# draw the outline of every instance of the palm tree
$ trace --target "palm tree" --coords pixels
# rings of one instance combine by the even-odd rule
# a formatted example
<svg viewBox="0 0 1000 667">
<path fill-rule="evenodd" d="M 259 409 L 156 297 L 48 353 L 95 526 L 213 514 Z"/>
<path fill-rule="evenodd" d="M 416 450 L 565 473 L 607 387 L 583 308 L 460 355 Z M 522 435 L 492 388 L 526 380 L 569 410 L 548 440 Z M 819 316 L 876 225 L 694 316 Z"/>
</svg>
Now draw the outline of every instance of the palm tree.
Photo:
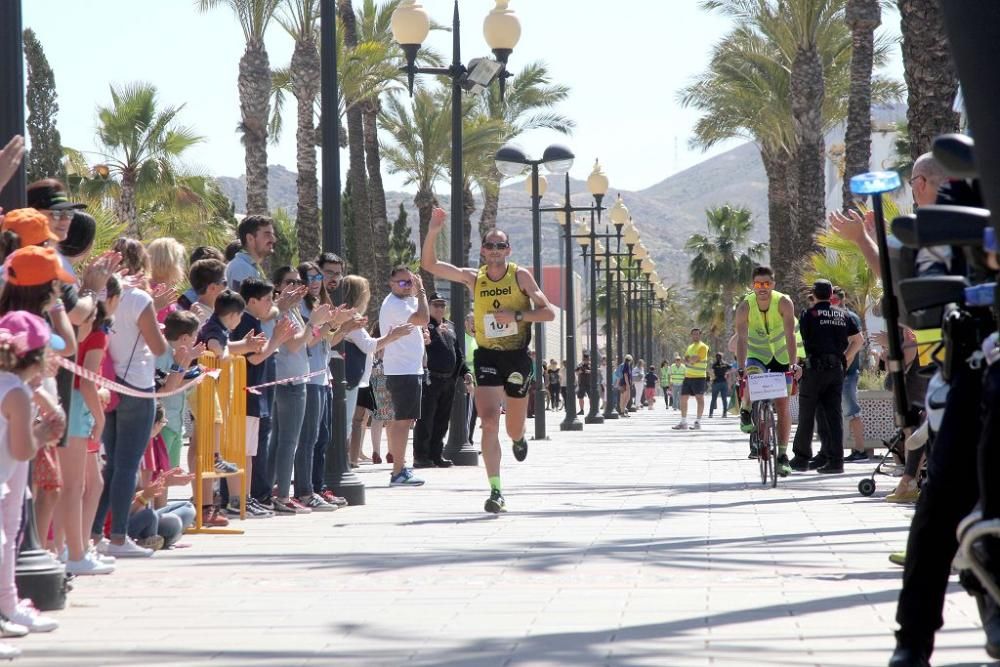
<svg viewBox="0 0 1000 667">
<path fill-rule="evenodd" d="M 140 238 L 137 209 L 137 197 L 140 191 L 156 189 L 175 182 L 178 176 L 179 159 L 187 149 L 203 140 L 190 129 L 177 124 L 177 117 L 183 106 L 158 109 L 156 87 L 143 81 L 119 87 L 111 86 L 112 105 L 98 108 L 98 138 L 105 152 L 103 156 L 110 176 L 120 189 L 115 209 L 118 220 L 126 225 L 126 233 L 134 238 Z M 105 178 L 105 183 L 113 182 Z"/>
<path fill-rule="evenodd" d="M 507 84 L 504 99 L 500 99 L 499 88 L 492 85 L 480 99 L 481 113 L 493 120 L 503 122 L 499 142 L 503 144 L 530 130 L 546 129 L 569 135 L 575 126 L 574 120 L 551 109 L 568 98 L 570 88 L 565 85 L 552 83 L 552 78 L 545 63 L 537 61 L 526 64 Z M 479 225 L 481 235 L 496 225 L 499 202 L 499 189 L 502 177 L 491 162 L 486 178 L 480 182 L 484 200 Z"/>
<path fill-rule="evenodd" d="M 271 73 L 269 60 L 264 41 L 264 36 L 277 7 L 281 0 L 197 0 L 202 11 L 208 11 L 220 5 L 228 6 L 236 16 L 241 26 L 246 44 L 245 51 L 239 62 L 238 87 L 241 111 L 241 121 L 239 125 L 245 152 L 245 161 L 248 214 L 268 214 L 267 146 Z"/>
<path fill-rule="evenodd" d="M 901 16 L 902 54 L 907 95 L 907 115 L 911 161 L 930 150 L 934 138 L 939 134 L 956 131 L 959 126 L 959 116 L 952 108 L 957 90 L 958 80 L 950 56 L 940 8 L 937 0 L 898 0 L 897 4 Z"/>
<path fill-rule="evenodd" d="M 295 45 L 286 77 L 296 99 L 297 109 L 296 148 L 297 180 L 297 202 L 295 219 L 298 249 L 306 257 L 317 257 L 321 247 L 316 149 L 315 107 L 319 96 L 321 80 L 321 64 L 318 43 L 319 0 L 283 0 L 281 13 L 277 14 L 277 21 L 294 40 Z"/>
<path fill-rule="evenodd" d="M 809 257 L 809 267 L 804 273 L 804 279 L 813 282 L 823 277 L 846 290 L 848 307 L 859 315 L 862 323 L 862 332 L 867 336 L 866 313 L 881 299 L 882 293 L 881 283 L 864 257 L 854 244 L 831 232 L 821 232 L 817 237 L 817 243 L 821 249 Z"/>
<path fill-rule="evenodd" d="M 451 134 L 450 127 L 450 110 L 445 110 L 440 103 L 441 94 L 426 90 L 416 90 L 411 107 L 396 97 L 387 97 L 381 116 L 381 124 L 394 141 L 390 144 L 383 144 L 381 150 L 390 172 L 405 174 L 405 185 L 416 185 L 414 203 L 418 211 L 419 238 L 421 246 L 426 236 L 432 209 L 439 204 L 434 192 L 434 185 L 443 175 L 449 160 Z M 420 271 L 426 288 L 430 291 L 434 288 L 434 276 L 424 271 Z"/>
<path fill-rule="evenodd" d="M 697 234 L 690 237 L 685 246 L 686 250 L 693 255 L 689 265 L 689 271 L 692 284 L 705 295 L 716 295 L 722 313 L 723 333 L 728 333 L 732 327 L 733 306 L 736 296 L 748 284 L 754 267 L 766 252 L 767 246 L 763 243 L 751 243 L 748 238 L 754 226 L 749 208 L 733 208 L 729 204 L 705 211 L 709 235 Z"/>
<path fill-rule="evenodd" d="M 850 177 L 868 171 L 871 155 L 871 93 L 875 43 L 875 31 L 882 21 L 879 0 L 847 0 L 845 18 L 852 35 L 851 68 L 847 123 L 845 134 L 845 171 L 843 176 L 842 197 L 844 211 L 848 209 L 853 198 L 850 188 Z"/>
</svg>

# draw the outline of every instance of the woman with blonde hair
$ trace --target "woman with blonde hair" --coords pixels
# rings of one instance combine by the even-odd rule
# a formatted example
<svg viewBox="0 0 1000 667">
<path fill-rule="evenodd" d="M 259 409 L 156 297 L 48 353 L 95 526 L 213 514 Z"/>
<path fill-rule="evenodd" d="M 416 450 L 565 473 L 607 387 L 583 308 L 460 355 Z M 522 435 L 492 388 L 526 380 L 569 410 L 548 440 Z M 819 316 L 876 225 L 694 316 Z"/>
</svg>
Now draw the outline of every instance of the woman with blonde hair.
<svg viewBox="0 0 1000 667">
<path fill-rule="evenodd" d="M 362 327 L 348 333 L 345 339 L 345 373 L 347 384 L 346 413 L 351 419 L 345 424 L 346 434 L 350 441 L 349 456 L 352 467 L 359 465 L 361 446 L 364 431 L 360 426 L 366 419 L 366 408 L 357 408 L 359 390 L 368 387 L 375 353 L 387 344 L 412 332 L 413 324 L 404 324 L 393 328 L 382 336 L 377 338 L 372 336 Z M 366 312 L 371 296 L 369 283 L 366 278 L 350 274 L 341 281 L 346 307 L 355 309 L 359 313 Z"/>
<path fill-rule="evenodd" d="M 187 252 L 184 246 L 171 236 L 154 240 L 148 244 L 147 248 L 150 264 L 150 281 L 152 289 L 165 288 L 174 289 L 187 278 Z M 157 318 L 160 323 L 164 322 L 167 315 L 178 308 L 177 303 L 171 303 L 157 312 Z"/>
</svg>

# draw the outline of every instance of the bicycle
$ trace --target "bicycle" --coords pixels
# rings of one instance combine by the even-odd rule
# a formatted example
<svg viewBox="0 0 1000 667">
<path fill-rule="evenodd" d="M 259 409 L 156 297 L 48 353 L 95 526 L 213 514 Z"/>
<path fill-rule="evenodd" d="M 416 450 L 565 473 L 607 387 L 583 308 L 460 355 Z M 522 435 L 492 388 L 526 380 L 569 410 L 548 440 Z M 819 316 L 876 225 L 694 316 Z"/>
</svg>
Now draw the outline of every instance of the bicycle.
<svg viewBox="0 0 1000 667">
<path fill-rule="evenodd" d="M 749 366 L 740 383 L 740 400 L 742 400 L 742 392 L 751 390 L 751 419 L 756 428 L 750 434 L 750 442 L 751 450 L 757 453 L 762 485 L 766 486 L 769 481 L 772 488 L 777 487 L 778 443 L 776 415 L 773 400 L 789 395 L 787 382 L 792 373 L 764 373 L 756 366 Z M 758 386 L 753 390 L 749 378 L 758 378 L 753 382 Z M 753 401 L 754 392 L 762 398 Z M 778 387 L 777 377 L 782 378 Z"/>
</svg>

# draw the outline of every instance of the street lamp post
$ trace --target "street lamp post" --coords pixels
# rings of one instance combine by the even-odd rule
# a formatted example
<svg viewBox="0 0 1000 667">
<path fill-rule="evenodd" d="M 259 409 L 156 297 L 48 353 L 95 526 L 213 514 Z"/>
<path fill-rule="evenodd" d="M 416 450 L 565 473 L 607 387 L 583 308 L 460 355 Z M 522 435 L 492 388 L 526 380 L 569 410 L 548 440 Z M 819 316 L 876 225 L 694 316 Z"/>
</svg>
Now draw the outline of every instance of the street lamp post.
<svg viewBox="0 0 1000 667">
<path fill-rule="evenodd" d="M 461 61 L 459 2 L 455 0 L 452 23 L 452 62 L 448 68 L 416 66 L 416 57 L 430 30 L 430 20 L 424 8 L 415 0 L 403 0 L 392 13 L 391 22 L 392 35 L 406 56 L 406 64 L 401 68 L 407 75 L 411 95 L 416 74 L 429 74 L 449 77 L 452 83 L 451 118 L 452 145 L 451 156 L 451 217 L 454 223 L 451 232 L 451 262 L 459 268 L 468 265 L 462 225 L 464 202 L 462 151 L 462 90 L 482 90 L 499 78 L 501 99 L 503 95 L 507 61 L 520 37 L 520 23 L 508 6 L 510 0 L 496 0 L 496 5 L 484 21 L 484 37 L 497 58 L 496 62 L 480 59 L 470 62 L 471 69 Z M 446 454 L 456 465 L 478 465 L 478 453 L 468 442 L 466 408 L 462 401 L 453 401 Z M 465 290 L 456 289 L 451 294 L 451 313 L 457 341 L 465 341 Z"/>
<path fill-rule="evenodd" d="M 591 257 L 589 268 L 589 335 L 590 363 L 589 386 L 587 390 L 589 397 L 588 413 L 583 421 L 588 424 L 599 424 L 604 422 L 604 418 L 600 413 L 598 379 L 600 352 L 598 348 L 597 323 L 597 290 L 598 270 L 601 260 L 599 243 L 595 222 L 595 212 L 592 212 L 590 225 L 583 231 L 587 232 L 578 239 L 583 249 L 585 268 L 587 267 L 586 258 L 589 249 Z M 600 211 L 596 211 L 596 222 L 600 223 Z"/>
<path fill-rule="evenodd" d="M 532 255 L 534 276 L 539 287 L 544 291 L 541 252 L 541 200 L 547 190 L 547 181 L 539 175 L 539 165 L 543 163 L 550 174 L 562 174 L 568 172 L 576 158 L 570 149 L 557 143 L 546 148 L 541 159 L 537 160 L 529 158 L 519 146 L 509 144 L 500 148 L 495 155 L 495 163 L 498 170 L 504 176 L 515 177 L 524 173 L 525 168 L 530 168 L 530 177 L 525 181 L 532 204 Z M 533 331 L 535 358 L 534 366 L 535 388 L 535 440 L 546 440 L 544 363 L 545 355 L 544 323 L 534 323 Z"/>
<path fill-rule="evenodd" d="M 609 218 L 615 230 L 613 237 L 610 232 L 605 235 L 606 241 L 604 257 L 605 271 L 606 315 L 606 333 L 605 356 L 606 360 L 605 377 L 605 407 L 603 416 L 606 420 L 619 418 L 616 402 L 612 400 L 613 385 L 613 364 L 615 357 L 612 342 L 613 331 L 617 329 L 614 339 L 618 346 L 617 357 L 621 358 L 621 300 L 620 289 L 616 289 L 613 276 L 618 277 L 617 267 L 612 274 L 612 263 L 618 260 L 612 260 L 611 239 L 614 238 L 618 253 L 620 249 L 623 229 L 630 219 L 628 210 L 619 194 L 609 212 Z M 616 327 L 612 326 L 612 291 L 617 292 L 617 308 Z"/>
</svg>

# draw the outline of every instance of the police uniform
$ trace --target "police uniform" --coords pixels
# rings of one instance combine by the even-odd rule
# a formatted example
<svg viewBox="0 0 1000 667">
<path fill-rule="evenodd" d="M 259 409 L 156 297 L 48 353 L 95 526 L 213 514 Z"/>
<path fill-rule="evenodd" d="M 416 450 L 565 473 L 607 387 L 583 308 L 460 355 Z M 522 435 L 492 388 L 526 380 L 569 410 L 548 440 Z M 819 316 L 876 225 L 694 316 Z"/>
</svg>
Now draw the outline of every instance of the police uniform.
<svg viewBox="0 0 1000 667">
<path fill-rule="evenodd" d="M 799 322 L 805 354 L 802 378 L 799 385 L 799 418 L 793 446 L 794 458 L 791 467 L 802 470 L 812 456 L 813 425 L 817 419 L 825 426 L 820 429 L 821 448 L 819 457 L 827 464 L 817 468 L 821 472 L 838 472 L 843 470 L 843 452 L 842 393 L 845 374 L 845 353 L 848 347 L 850 337 L 859 333 L 858 327 L 845 310 L 832 306 L 829 293 L 812 307 L 802 312 Z M 813 288 L 821 293 L 832 291 L 829 283 L 824 281 Z"/>
<path fill-rule="evenodd" d="M 479 269 L 473 294 L 476 340 L 478 347 L 475 352 L 474 363 L 476 382 L 479 387 L 503 387 L 506 395 L 511 398 L 523 398 L 527 396 L 533 371 L 531 358 L 527 352 L 531 334 L 530 322 L 518 321 L 503 324 L 497 323 L 494 313 L 501 310 L 524 312 L 530 310 L 532 306 L 530 298 L 520 287 L 516 280 L 517 264 L 508 261 L 506 273 L 498 280 L 494 281 L 488 275 L 486 265 Z"/>
<path fill-rule="evenodd" d="M 453 401 L 455 397 L 457 379 L 468 373 L 462 348 L 457 339 L 454 325 L 447 318 L 439 321 L 431 316 L 428 325 L 430 343 L 425 347 L 426 354 L 427 372 L 421 398 L 421 416 L 414 425 L 413 455 L 415 467 L 450 466 L 451 462 L 443 458 L 444 439 L 449 427 Z M 438 295 L 434 294 L 432 300 Z"/>
</svg>

